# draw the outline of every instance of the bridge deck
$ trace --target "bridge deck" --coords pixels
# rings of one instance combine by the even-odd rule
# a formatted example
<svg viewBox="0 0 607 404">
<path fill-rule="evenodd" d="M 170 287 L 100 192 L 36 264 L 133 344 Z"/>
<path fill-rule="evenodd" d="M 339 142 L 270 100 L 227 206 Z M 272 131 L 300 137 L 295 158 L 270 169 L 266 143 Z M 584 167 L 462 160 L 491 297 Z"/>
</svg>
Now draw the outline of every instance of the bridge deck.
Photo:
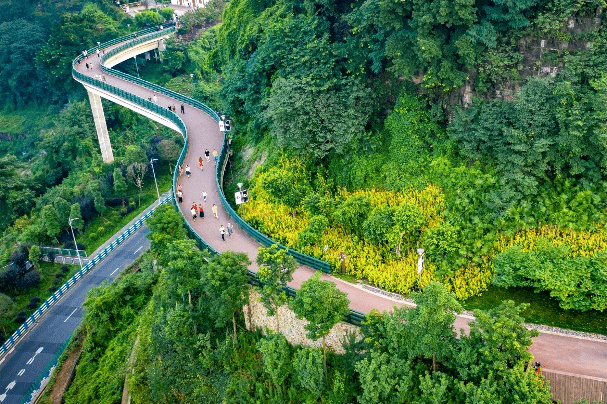
<svg viewBox="0 0 607 404">
<path fill-rule="evenodd" d="M 204 154 L 205 149 L 220 151 L 223 137 L 216 122 L 206 113 L 186 105 L 184 114 L 180 113 L 180 102 L 160 94 L 156 94 L 157 104 L 166 108 L 175 105 L 177 113 L 183 120 L 187 128 L 190 142 L 183 168 L 187 163 L 191 168 L 191 177 L 187 178 L 184 173 L 179 182 L 183 186 L 184 199 L 180 209 L 195 231 L 210 245 L 218 251 L 234 251 L 246 253 L 252 262 L 250 269 L 257 270 L 255 259 L 259 244 L 233 223 L 221 203 L 215 181 L 215 170 L 212 157 L 210 162 L 206 161 Z M 542 368 L 607 379 L 607 342 L 567 335 L 543 332 L 537 337 L 530 349 L 536 360 L 542 362 Z M 323 273 L 323 278 L 336 283 L 337 287 L 348 295 L 351 309 L 366 313 L 374 309 L 383 310 L 391 310 L 393 306 L 401 307 L 405 303 L 365 289 L 360 285 L 354 285 Z M 106 81 L 110 84 L 146 99 L 155 95 L 151 90 L 121 79 L 106 74 Z M 313 275 L 315 271 L 301 265 L 296 271 L 290 286 L 299 288 L 301 283 Z M 88 58 L 95 66 L 88 72 L 83 61 L 76 69 L 84 74 L 91 76 L 103 74 L 99 66 L 100 59 L 93 55 Z M 204 205 L 205 217 L 193 223 L 190 212 L 190 208 L 193 202 Z M 234 224 L 234 233 L 231 239 L 226 236 L 226 242 L 222 241 L 219 231 L 220 224 L 226 226 L 228 222 Z M 470 318 L 465 316 L 461 316 L 456 320 L 455 329 L 466 328 Z M 213 218 L 211 208 L 214 203 L 219 209 L 219 219 Z M 198 166 L 198 157 L 203 157 L 204 167 L 202 173 Z M 207 203 L 203 202 L 202 191 L 207 191 Z"/>
</svg>

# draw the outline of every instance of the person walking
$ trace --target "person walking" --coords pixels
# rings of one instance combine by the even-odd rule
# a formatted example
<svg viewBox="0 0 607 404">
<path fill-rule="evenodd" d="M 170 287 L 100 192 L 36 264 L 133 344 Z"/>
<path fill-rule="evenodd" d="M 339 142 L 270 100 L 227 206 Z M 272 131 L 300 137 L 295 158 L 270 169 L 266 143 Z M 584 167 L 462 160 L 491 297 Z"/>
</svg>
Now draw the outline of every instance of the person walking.
<svg viewBox="0 0 607 404">
<path fill-rule="evenodd" d="M 179 165 L 178 170 L 178 174 L 180 178 L 183 174 L 183 170 L 182 165 Z"/>
<path fill-rule="evenodd" d="M 191 212 L 193 221 L 195 222 L 197 217 L 197 213 L 196 208 L 195 210 L 192 206 Z"/>
<path fill-rule="evenodd" d="M 199 157 L 198 163 L 201 170 L 202 172 L 203 170 L 203 166 L 204 166 L 202 157 Z"/>
<path fill-rule="evenodd" d="M 181 113 L 184 114 L 185 114 L 184 104 L 182 102 L 181 107 Z"/>
<path fill-rule="evenodd" d="M 227 231 L 229 238 L 232 238 L 233 230 L 233 226 L 229 223 L 227 223 Z"/>
<path fill-rule="evenodd" d="M 86 63 L 85 64 L 87 71 L 89 70 L 89 66 L 88 62 Z"/>
<path fill-rule="evenodd" d="M 94 65 L 91 61 L 90 66 L 91 70 L 95 69 L 94 68 Z"/>
<path fill-rule="evenodd" d="M 205 152 L 204 152 L 207 162 L 211 161 L 210 160 L 210 153 L 208 149 L 205 149 Z"/>
<path fill-rule="evenodd" d="M 199 216 L 202 220 L 204 217 L 204 212 L 203 205 L 201 204 L 198 205 L 199 211 Z"/>
<path fill-rule="evenodd" d="M 191 172 L 190 168 L 188 164 L 186 164 L 185 171 L 186 174 L 189 179 L 191 175 Z"/>
<path fill-rule="evenodd" d="M 193 201 L 192 208 L 193 209 L 195 210 L 198 211 L 198 205 L 194 202 Z"/>
<path fill-rule="evenodd" d="M 174 104 L 172 106 L 172 110 L 175 114 L 176 111 L 176 108 Z"/>
<path fill-rule="evenodd" d="M 218 208 L 216 204 L 213 204 L 212 209 L 213 214 L 216 219 L 220 219 L 218 217 Z"/>
<path fill-rule="evenodd" d="M 206 191 L 202 191 L 203 201 L 206 203 L 207 194 Z"/>
<path fill-rule="evenodd" d="M 216 149 L 214 149 L 213 152 L 213 157 L 215 166 L 217 165 L 218 161 L 218 153 Z"/>
<path fill-rule="evenodd" d="M 223 225 L 221 225 L 219 231 L 222 239 L 225 243 L 225 229 Z"/>
<path fill-rule="evenodd" d="M 178 199 L 178 202 L 181 203 L 183 202 L 183 194 L 181 190 L 177 190 L 176 194 Z"/>
<path fill-rule="evenodd" d="M 152 98 L 152 102 L 157 103 L 157 97 L 155 93 Z"/>
</svg>

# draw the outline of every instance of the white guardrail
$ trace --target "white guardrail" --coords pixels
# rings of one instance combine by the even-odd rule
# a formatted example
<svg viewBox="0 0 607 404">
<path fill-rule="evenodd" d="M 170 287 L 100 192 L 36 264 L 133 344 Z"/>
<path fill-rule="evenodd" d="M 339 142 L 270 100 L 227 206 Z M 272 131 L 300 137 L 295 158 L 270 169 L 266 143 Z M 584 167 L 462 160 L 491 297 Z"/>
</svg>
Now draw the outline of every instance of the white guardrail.
<svg viewBox="0 0 607 404">
<path fill-rule="evenodd" d="M 141 227 L 145 220 L 152 215 L 156 207 L 172 200 L 172 193 L 161 199 L 158 205 L 153 207 L 118 237 L 113 240 L 109 245 L 98 254 L 90 260 L 91 261 L 75 274 L 41 305 L 0 347 L 0 357 L 4 356 L 7 351 L 19 341 L 44 313 L 86 274 L 92 270 L 98 263 L 139 228 Z"/>
</svg>

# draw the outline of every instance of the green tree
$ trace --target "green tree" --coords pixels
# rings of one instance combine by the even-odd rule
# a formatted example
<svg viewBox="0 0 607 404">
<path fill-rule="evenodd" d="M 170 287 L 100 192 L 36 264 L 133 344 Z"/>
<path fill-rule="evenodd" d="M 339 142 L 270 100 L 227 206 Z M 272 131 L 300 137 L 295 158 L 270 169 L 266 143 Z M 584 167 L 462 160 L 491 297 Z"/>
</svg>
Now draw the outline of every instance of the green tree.
<svg viewBox="0 0 607 404">
<path fill-rule="evenodd" d="M 77 230 L 82 230 L 84 227 L 84 221 L 82 217 L 81 208 L 79 203 L 75 203 L 71 205 L 70 209 L 70 213 L 69 217 L 75 219 L 73 218 L 77 218 L 80 220 L 76 220 L 72 222 L 72 227 Z"/>
<path fill-rule="evenodd" d="M 167 7 L 160 10 L 159 11 L 159 12 L 165 20 L 170 20 L 175 12 L 175 11 L 173 8 Z"/>
<path fill-rule="evenodd" d="M 369 116 L 367 105 L 368 94 L 356 82 L 351 82 L 339 89 L 316 88 L 310 84 L 309 78 L 289 78 L 277 78 L 273 83 L 266 113 L 271 122 L 272 133 L 276 136 L 280 145 L 292 148 L 300 156 L 321 159 L 331 153 L 342 154 L 364 133 L 364 128 Z"/>
<path fill-rule="evenodd" d="M 224 327 L 231 319 L 233 326 L 234 337 L 235 341 L 237 337 L 236 320 L 236 314 L 249 302 L 248 268 L 250 262 L 246 254 L 242 253 L 236 253 L 228 251 L 213 257 L 204 269 L 202 276 L 202 288 L 206 295 L 211 300 L 210 313 L 215 320 L 215 327 Z"/>
<path fill-rule="evenodd" d="M 270 378 L 276 389 L 282 394 L 286 381 L 293 371 L 292 356 L 290 345 L 282 334 L 270 334 L 259 340 L 256 345 L 262 356 L 263 368 Z"/>
<path fill-rule="evenodd" d="M 152 26 L 156 26 L 164 22 L 164 18 L 159 13 L 154 10 L 142 10 L 135 15 L 135 24 L 140 28 L 152 25 Z"/>
<path fill-rule="evenodd" d="M 260 177 L 259 185 L 269 193 L 274 198 L 282 202 L 293 210 L 293 218 L 296 214 L 296 209 L 301 203 L 304 198 L 311 190 L 306 174 L 302 167 L 295 164 L 287 164 L 280 167 L 272 167 Z"/>
<path fill-rule="evenodd" d="M 325 337 L 337 323 L 343 319 L 349 312 L 349 301 L 346 294 L 338 289 L 334 283 L 320 279 L 320 272 L 316 272 L 312 277 L 302 283 L 301 287 L 297 292 L 296 297 L 290 302 L 289 307 L 294 311 L 298 318 L 304 318 L 309 322 L 304 328 L 308 331 L 307 336 L 311 339 L 316 340 L 322 337 L 324 365 L 326 373 L 326 342 Z"/>
<path fill-rule="evenodd" d="M 0 93 L 6 105 L 12 105 L 16 107 L 21 107 L 30 102 L 42 102 L 48 99 L 44 95 L 49 91 L 45 87 L 45 80 L 46 76 L 44 71 L 37 69 L 35 61 L 36 54 L 46 41 L 46 34 L 41 26 L 23 19 L 17 20 L 0 24 Z"/>
<path fill-rule="evenodd" d="M 192 291 L 196 288 L 200 288 L 200 274 L 202 267 L 206 265 L 205 259 L 208 254 L 199 250 L 196 246 L 195 241 L 190 239 L 177 239 L 168 245 L 166 252 L 162 253 L 159 258 L 168 274 L 168 282 L 170 286 L 170 291 L 174 291 L 179 296 L 187 297 L 188 306 L 193 306 Z"/>
<path fill-rule="evenodd" d="M 61 227 L 58 221 L 58 215 L 56 209 L 51 205 L 47 205 L 42 208 L 41 217 L 42 224 L 45 234 L 49 237 L 54 238 L 61 232 Z"/>
<path fill-rule="evenodd" d="M 457 313 L 461 313 L 462 309 L 454 294 L 450 293 L 442 284 L 435 282 L 430 282 L 420 294 L 415 292 L 410 295 L 417 305 L 407 313 L 407 322 L 410 332 L 419 336 L 412 343 L 411 350 L 414 355 L 432 359 L 432 371 L 437 372 L 437 361 L 444 362 L 453 354 L 452 350 L 455 345 L 456 334 L 453 325 Z"/>
<path fill-rule="evenodd" d="M 333 219 L 340 224 L 347 230 L 355 234 L 362 234 L 361 223 L 364 223 L 368 216 L 371 209 L 371 204 L 369 198 L 365 196 L 351 196 L 337 206 L 333 214 Z"/>
<path fill-rule="evenodd" d="M 126 181 L 124 177 L 120 168 L 115 168 L 113 172 L 113 185 L 114 191 L 116 195 L 121 197 L 123 202 L 122 201 L 124 207 L 124 194 L 128 189 Z"/>
<path fill-rule="evenodd" d="M 305 347 L 298 350 L 295 355 L 295 359 L 293 362 L 294 371 L 301 386 L 314 394 L 317 400 L 320 397 L 325 388 L 326 383 L 325 378 L 325 374 L 323 371 L 323 354 L 321 349 L 317 348 L 305 348 Z"/>
<path fill-rule="evenodd" d="M 3 334 L 6 338 L 6 332 L 5 323 L 4 319 L 9 318 L 14 316 L 17 310 L 17 306 L 10 297 L 0 292 L 0 324 L 2 327 Z"/>
<path fill-rule="evenodd" d="M 146 221 L 146 225 L 150 228 L 151 232 L 147 237 L 151 240 L 151 250 L 157 255 L 162 257 L 163 253 L 167 251 L 169 244 L 176 240 L 181 240 L 186 238 L 186 232 L 181 215 L 175 209 L 171 204 L 164 204 L 157 207 L 151 217 Z"/>
<path fill-rule="evenodd" d="M 40 261 L 41 253 L 40 247 L 36 245 L 32 245 L 34 246 L 30 247 L 28 259 L 35 265 Z"/>
<path fill-rule="evenodd" d="M 53 201 L 53 205 L 57 212 L 58 217 L 58 221 L 62 229 L 66 227 L 70 216 L 71 206 L 64 198 L 58 197 Z"/>
<path fill-rule="evenodd" d="M 286 249 L 281 249 L 275 244 L 267 248 L 259 247 L 256 261 L 259 266 L 258 278 L 263 283 L 258 289 L 261 295 L 261 301 L 266 309 L 268 316 L 276 315 L 276 332 L 280 331 L 279 317 L 277 313 L 278 308 L 287 302 L 288 298 L 284 289 L 292 279 L 293 273 L 297 267 L 297 263 L 293 257 L 288 255 Z"/>
<path fill-rule="evenodd" d="M 144 179 L 147 172 L 147 165 L 143 163 L 135 162 L 127 167 L 127 176 L 139 190 L 138 201 L 138 207 L 140 204 L 141 195 L 144 184 Z"/>
<path fill-rule="evenodd" d="M 55 97 L 62 101 L 70 93 L 75 91 L 82 86 L 72 78 L 71 73 L 72 61 L 77 55 L 81 54 L 83 50 L 91 48 L 96 45 L 96 41 L 104 42 L 119 37 L 122 32 L 118 22 L 102 11 L 96 4 L 88 3 L 82 7 L 79 13 L 66 12 L 62 14 L 60 20 L 52 23 L 51 34 L 46 44 L 38 53 L 35 58 L 36 62 L 48 72 L 51 86 L 56 90 Z"/>
<path fill-rule="evenodd" d="M 376 244 L 386 243 L 389 235 L 394 224 L 393 220 L 394 212 L 394 208 L 384 205 L 380 205 L 372 210 L 367 219 L 362 224 L 362 232 L 367 239 Z"/>
<path fill-rule="evenodd" d="M 175 141 L 167 139 L 162 139 L 157 146 L 158 150 L 160 159 L 170 162 L 176 161 L 182 149 Z"/>
</svg>

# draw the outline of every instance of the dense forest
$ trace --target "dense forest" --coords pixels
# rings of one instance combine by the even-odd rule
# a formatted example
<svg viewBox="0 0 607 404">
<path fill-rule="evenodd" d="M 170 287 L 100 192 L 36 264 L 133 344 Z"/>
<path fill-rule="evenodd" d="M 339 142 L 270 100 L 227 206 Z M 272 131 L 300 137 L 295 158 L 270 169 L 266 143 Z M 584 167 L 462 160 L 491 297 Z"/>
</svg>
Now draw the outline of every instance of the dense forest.
<svg viewBox="0 0 607 404">
<path fill-rule="evenodd" d="M 247 256 L 230 252 L 211 257 L 196 248 L 194 241 L 186 239 L 186 232 L 177 212 L 170 205 L 162 205 L 148 222 L 152 247 L 122 278 L 91 292 L 86 303 L 86 316 L 78 334 L 87 336 L 82 343 L 77 335 L 71 349 L 82 352 L 73 381 L 63 397 L 65 403 L 121 402 L 125 380 L 133 403 L 452 403 L 551 403 L 551 395 L 540 374 L 535 372 L 527 349 L 535 333 L 522 326 L 521 309 L 508 302 L 487 312 L 477 311 L 469 335 L 457 338 L 453 327 L 454 315 L 462 309 L 455 296 L 439 283 L 430 282 L 423 292 L 411 295 L 419 305 L 415 310 L 398 309 L 388 313 L 372 313 L 361 330 L 363 338 L 344 341 L 344 353 L 338 354 L 318 348 L 291 346 L 280 333 L 248 332 L 244 327 L 245 310 L 248 303 Z M 339 313 L 335 301 L 349 302 L 342 291 L 335 294 L 333 283 L 312 278 L 303 284 L 296 298 L 288 304 L 291 309 L 315 325 L 307 330 L 311 339 L 321 339 L 326 324 L 334 324 L 340 317 L 322 320 L 304 306 L 314 301 Z M 278 258 L 272 248 L 259 248 L 258 261 L 262 267 L 281 272 L 286 256 Z"/>
<path fill-rule="evenodd" d="M 75 249 L 68 218 L 79 218 L 72 223 L 79 247 L 91 253 L 156 197 L 150 166 L 150 158 L 158 159 L 156 169 L 159 174 L 159 185 L 165 190 L 169 188 L 171 167 L 184 144 L 180 135 L 112 103 L 103 104 L 116 160 L 113 164 L 103 164 L 86 91 L 71 77 L 71 61 L 84 49 L 93 47 L 98 42 L 112 39 L 149 24 L 147 20 L 134 20 L 109 1 L 90 2 L 77 0 L 57 1 L 0 1 L 0 182 L 0 227 L 4 230 L 0 239 L 0 340 L 4 341 L 36 307 L 63 283 L 74 269 L 41 262 L 40 245 Z M 143 173 L 143 183 L 139 182 L 136 173 Z"/>
<path fill-rule="evenodd" d="M 88 302 L 83 356 L 65 402 L 95 402 L 99 390 L 118 398 L 126 375 L 126 361 L 138 336 L 134 373 L 128 380 L 135 402 L 550 402 L 550 394 L 530 365 L 529 345 L 532 335 L 521 326 L 524 307 L 505 302 L 481 313 L 468 336 L 455 337 L 450 313 L 461 311 L 461 301 L 500 288 L 531 290 L 552 298 L 562 311 L 599 316 L 607 306 L 606 155 L 607 32 L 602 24 L 605 0 L 507 0 L 437 1 L 215 0 L 203 9 L 183 15 L 178 36 L 168 42 L 161 61 L 125 62 L 118 68 L 198 99 L 227 114 L 236 125 L 230 135 L 235 152 L 227 177 L 226 196 L 242 181 L 251 196 L 242 216 L 252 225 L 275 240 L 339 267 L 342 252 L 346 257 L 346 276 L 415 298 L 420 309 L 372 315 L 362 329 L 365 340 L 348 344 L 344 355 L 288 345 L 278 333 L 265 337 L 242 330 L 244 256 L 235 253 L 209 258 L 186 239 L 175 213 L 165 208 L 150 224 L 156 231 L 152 251 L 138 264 L 140 271 L 92 293 Z M 71 60 L 84 49 L 171 16 L 150 11 L 131 19 L 109 0 L 10 1 L 0 1 L 0 206 L 2 223 L 0 286 L 1 332 L 24 316 L 30 290 L 55 275 L 39 261 L 39 245 L 70 244 L 68 217 L 79 217 L 74 229 L 87 248 L 110 236 L 105 229 L 137 208 L 141 192 L 130 173 L 158 158 L 166 176 L 183 143 L 175 134 L 114 104 L 103 104 L 117 161 L 103 165 L 85 91 L 70 77 Z M 420 277 L 417 272 L 417 248 L 425 249 L 425 267 Z M 427 333 L 424 346 L 412 336 Z"/>
</svg>

